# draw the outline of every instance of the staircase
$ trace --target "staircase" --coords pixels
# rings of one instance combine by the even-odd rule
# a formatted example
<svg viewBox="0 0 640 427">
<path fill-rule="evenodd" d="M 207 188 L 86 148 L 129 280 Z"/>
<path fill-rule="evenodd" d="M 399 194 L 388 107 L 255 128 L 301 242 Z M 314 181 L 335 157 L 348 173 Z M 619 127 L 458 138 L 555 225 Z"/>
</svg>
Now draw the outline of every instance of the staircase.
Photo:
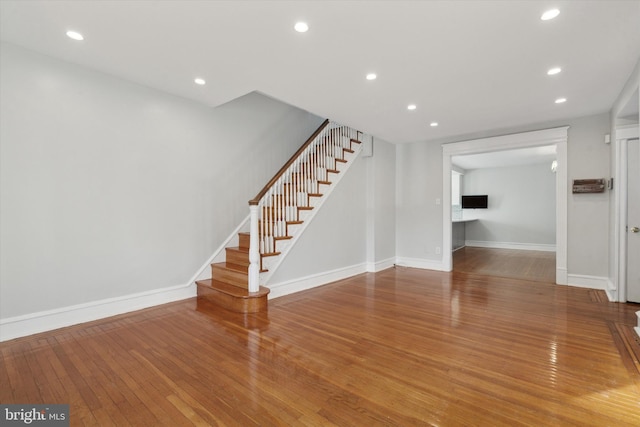
<svg viewBox="0 0 640 427">
<path fill-rule="evenodd" d="M 238 246 L 225 247 L 225 262 L 211 263 L 211 279 L 197 281 L 198 297 L 209 300 L 222 307 L 237 312 L 252 313 L 266 310 L 269 289 L 264 286 L 335 186 L 359 154 L 361 143 L 360 132 L 326 120 L 269 182 L 257 196 L 249 202 L 251 215 L 250 230 L 238 233 Z"/>
</svg>

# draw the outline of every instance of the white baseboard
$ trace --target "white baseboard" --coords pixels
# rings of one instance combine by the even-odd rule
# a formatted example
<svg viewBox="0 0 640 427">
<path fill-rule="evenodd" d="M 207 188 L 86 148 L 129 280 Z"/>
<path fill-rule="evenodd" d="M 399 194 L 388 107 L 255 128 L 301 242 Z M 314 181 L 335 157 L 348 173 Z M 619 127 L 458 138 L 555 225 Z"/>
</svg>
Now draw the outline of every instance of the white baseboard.
<svg viewBox="0 0 640 427">
<path fill-rule="evenodd" d="M 558 268 L 557 266 L 556 271 L 556 284 L 563 285 L 567 285 L 568 283 L 568 272 L 566 268 Z"/>
<path fill-rule="evenodd" d="M 375 262 L 371 262 L 367 263 L 367 269 L 366 267 L 367 272 L 373 272 L 373 273 L 381 271 L 390 268 L 394 266 L 396 261 L 395 256 L 394 258 L 390 258 L 385 260 Z"/>
<path fill-rule="evenodd" d="M 595 276 L 586 275 L 568 274 L 568 285 L 570 286 L 593 289 L 603 290 L 607 291 L 608 278 Z"/>
<path fill-rule="evenodd" d="M 196 296 L 197 292 L 195 284 L 190 284 L 165 288 L 97 301 L 19 316 L 4 319 L 0 319 L 0 342 L 60 328 L 96 320 L 125 313 Z"/>
<path fill-rule="evenodd" d="M 618 302 L 618 296 L 617 287 L 615 283 L 610 279 L 612 278 L 608 278 L 607 281 L 607 285 L 605 290 L 609 301 L 612 302 Z"/>
<path fill-rule="evenodd" d="M 433 260 L 412 258 L 400 257 L 396 257 L 396 263 L 398 266 L 409 267 L 424 269 L 440 271 L 447 271 L 444 267 L 442 260 Z"/>
<path fill-rule="evenodd" d="M 526 250 L 556 252 L 556 245 L 548 244 L 523 243 L 507 242 L 479 241 L 471 240 L 465 240 L 465 246 L 474 247 L 494 248 L 501 249 Z"/>
<path fill-rule="evenodd" d="M 342 268 L 326 272 L 311 275 L 271 285 L 269 283 L 268 288 L 270 289 L 269 300 L 297 292 L 310 289 L 360 274 L 367 272 L 367 264 L 363 263 L 356 265 Z"/>
</svg>

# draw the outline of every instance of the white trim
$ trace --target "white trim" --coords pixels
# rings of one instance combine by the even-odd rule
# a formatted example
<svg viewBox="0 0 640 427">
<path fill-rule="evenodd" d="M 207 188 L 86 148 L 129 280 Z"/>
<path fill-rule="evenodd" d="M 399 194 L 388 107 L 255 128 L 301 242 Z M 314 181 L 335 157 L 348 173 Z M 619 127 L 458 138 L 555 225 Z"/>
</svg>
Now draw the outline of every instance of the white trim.
<svg viewBox="0 0 640 427">
<path fill-rule="evenodd" d="M 631 139 L 635 139 L 639 138 L 639 129 L 638 125 L 628 125 L 624 126 L 620 126 L 616 128 L 616 139 L 625 140 Z"/>
<path fill-rule="evenodd" d="M 0 342 L 91 321 L 122 314 L 146 308 L 197 296 L 196 286 L 190 283 L 186 285 L 181 285 L 159 289 L 86 303 L 4 319 L 0 320 Z"/>
<path fill-rule="evenodd" d="M 314 274 L 300 278 L 291 280 L 268 286 L 270 290 L 269 299 L 272 299 L 324 285 L 360 274 L 367 272 L 367 264 L 364 263 L 337 269 L 326 272 Z"/>
<path fill-rule="evenodd" d="M 568 270 L 565 268 L 561 268 L 563 269 L 556 268 L 556 284 L 567 284 L 568 282 Z"/>
<path fill-rule="evenodd" d="M 639 127 L 636 125 L 616 127 L 615 131 L 616 137 L 614 149 L 614 170 L 614 184 L 617 188 L 614 187 L 615 195 L 614 212 L 614 264 L 613 268 L 614 276 L 614 288 L 608 296 L 612 301 L 621 302 L 626 302 L 627 243 L 627 234 L 626 230 L 627 218 L 627 195 L 628 191 L 627 176 L 627 141 L 639 138 Z"/>
<path fill-rule="evenodd" d="M 605 290 L 606 293 L 609 301 L 612 302 L 618 302 L 616 301 L 617 289 L 615 284 L 609 277 L 607 280 L 607 286 Z"/>
<path fill-rule="evenodd" d="M 234 239 L 238 239 L 238 234 L 248 222 L 250 218 L 250 213 L 240 224 L 214 252 L 203 265 L 199 268 L 197 272 L 191 279 L 190 283 L 195 283 L 195 281 L 207 279 L 211 277 L 211 265 L 221 253 L 225 253 L 224 250 L 227 247 L 231 247 L 230 242 Z M 225 260 L 223 259 L 222 259 L 216 261 L 222 262 Z"/>
<path fill-rule="evenodd" d="M 375 273 L 390 268 L 394 266 L 396 261 L 395 257 L 393 257 L 388 259 L 380 261 L 374 262 L 367 262 L 366 267 L 366 271 Z"/>
<path fill-rule="evenodd" d="M 473 240 L 465 240 L 465 246 L 475 247 L 492 248 L 504 249 L 523 250 L 554 252 L 556 251 L 556 245 L 548 244 L 523 243 L 509 242 L 478 241 Z"/>
<path fill-rule="evenodd" d="M 592 276 L 588 275 L 568 274 L 568 281 L 567 285 L 577 287 L 604 290 L 606 291 L 608 287 L 608 278 L 606 277 Z"/>
<path fill-rule="evenodd" d="M 454 155 L 463 155 L 549 145 L 556 145 L 556 155 L 558 163 L 558 168 L 556 174 L 556 284 L 566 284 L 567 259 L 568 199 L 567 150 L 568 131 L 569 126 L 556 128 L 459 142 L 442 145 L 443 155 L 443 198 L 442 202 L 443 210 L 443 253 L 442 264 L 445 271 L 451 271 L 453 266 L 452 251 L 451 194 L 451 173 L 452 167 L 451 160 Z"/>
<path fill-rule="evenodd" d="M 439 260 L 434 260 L 414 258 L 400 257 L 396 257 L 396 265 L 404 267 L 408 267 L 440 271 L 449 271 L 451 270 L 446 270 L 444 264 Z"/>
</svg>

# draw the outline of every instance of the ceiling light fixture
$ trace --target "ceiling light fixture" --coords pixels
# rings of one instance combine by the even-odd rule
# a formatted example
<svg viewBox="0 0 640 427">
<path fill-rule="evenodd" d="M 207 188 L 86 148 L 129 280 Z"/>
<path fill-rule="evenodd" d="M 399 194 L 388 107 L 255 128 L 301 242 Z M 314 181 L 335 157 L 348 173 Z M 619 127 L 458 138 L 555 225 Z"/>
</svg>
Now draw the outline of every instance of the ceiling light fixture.
<svg viewBox="0 0 640 427">
<path fill-rule="evenodd" d="M 414 104 L 409 104 L 411 105 L 408 105 L 407 109 L 412 111 L 416 109 L 418 107 Z"/>
<path fill-rule="evenodd" d="M 297 22 L 294 27 L 294 29 L 298 32 L 303 33 L 308 31 L 309 29 L 309 27 L 307 23 L 303 22 Z"/>
<path fill-rule="evenodd" d="M 370 73 L 366 75 L 366 79 L 369 80 L 375 80 L 377 77 L 378 76 L 374 73 Z"/>
<path fill-rule="evenodd" d="M 558 104 L 564 103 L 568 100 L 565 98 L 559 98 L 555 100 L 555 103 Z"/>
<path fill-rule="evenodd" d="M 438 122 L 431 122 L 430 125 L 432 127 L 436 127 L 438 126 Z"/>
<path fill-rule="evenodd" d="M 544 21 L 550 20 L 556 18 L 560 13 L 561 12 L 557 9 L 552 9 L 543 13 L 540 19 Z"/>
<path fill-rule="evenodd" d="M 78 32 L 70 30 L 66 32 L 66 35 L 70 38 L 77 41 L 80 41 L 84 40 L 84 39 L 83 35 Z"/>
<path fill-rule="evenodd" d="M 204 79 L 200 78 L 195 78 L 194 80 L 194 84 L 195 83 L 199 85 L 205 85 L 206 83 L 206 81 Z"/>
<path fill-rule="evenodd" d="M 549 69 L 547 72 L 548 75 L 554 75 L 558 74 L 563 70 L 559 67 L 556 67 Z"/>
</svg>

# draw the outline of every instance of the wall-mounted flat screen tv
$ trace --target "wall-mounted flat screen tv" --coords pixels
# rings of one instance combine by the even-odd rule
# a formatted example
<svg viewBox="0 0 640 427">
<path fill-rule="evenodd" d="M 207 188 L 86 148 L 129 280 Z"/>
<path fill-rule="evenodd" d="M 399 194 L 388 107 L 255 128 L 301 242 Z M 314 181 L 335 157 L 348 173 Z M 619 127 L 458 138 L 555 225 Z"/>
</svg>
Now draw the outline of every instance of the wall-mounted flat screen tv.
<svg viewBox="0 0 640 427">
<path fill-rule="evenodd" d="M 461 205 L 462 209 L 488 209 L 488 195 L 461 195 Z"/>
</svg>

